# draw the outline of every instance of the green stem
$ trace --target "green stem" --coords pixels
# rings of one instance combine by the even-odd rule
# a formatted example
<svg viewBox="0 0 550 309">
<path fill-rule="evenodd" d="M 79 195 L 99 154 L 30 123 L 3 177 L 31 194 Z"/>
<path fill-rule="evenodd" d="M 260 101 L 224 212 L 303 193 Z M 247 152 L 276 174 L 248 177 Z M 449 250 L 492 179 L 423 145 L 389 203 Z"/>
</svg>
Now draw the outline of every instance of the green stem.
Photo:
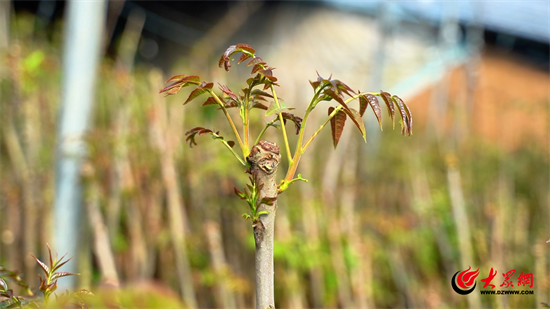
<svg viewBox="0 0 550 309">
<path fill-rule="evenodd" d="M 241 158 L 239 156 L 233 149 L 225 140 L 221 139 L 222 142 L 238 160 L 243 166 L 247 166 L 246 165 L 245 161 Z"/>
<path fill-rule="evenodd" d="M 280 113 L 279 111 L 278 115 L 281 126 L 281 127 L 283 134 L 287 156 L 289 161 L 289 165 L 293 165 L 293 160 L 290 149 L 284 121 L 281 111 Z M 270 88 L 272 92 L 275 103 L 279 109 L 281 107 L 274 89 L 273 85 L 271 85 Z"/>
<path fill-rule="evenodd" d="M 245 101 L 243 127 L 243 132 L 244 144 L 246 148 L 248 154 L 249 144 L 249 97 L 251 89 L 250 88 L 249 94 L 246 96 Z"/>
<path fill-rule="evenodd" d="M 330 120 L 331 119 L 337 114 L 337 112 L 343 108 L 343 105 L 338 105 L 334 110 L 320 127 L 314 133 L 308 140 L 304 145 L 301 150 L 302 154 L 313 140 L 319 133 Z M 345 102 L 346 105 L 353 100 L 354 100 L 366 94 L 380 95 L 378 94 L 380 93 L 370 92 L 364 92 L 366 93 L 361 93 L 352 97 L 348 98 Z"/>
<path fill-rule="evenodd" d="M 296 171 L 299 160 L 301 156 L 305 151 L 309 145 L 313 140 L 333 117 L 343 108 L 343 105 L 338 105 L 334 110 L 327 118 L 324 122 L 313 134 L 306 142 L 303 146 L 301 145 L 303 138 L 303 130 L 300 131 L 300 135 L 298 141 L 298 147 L 295 155 L 293 164 L 290 165 L 282 185 L 280 186 L 283 190 L 287 188 L 289 183 L 293 178 Z M 366 94 L 380 95 L 380 93 L 374 92 L 364 92 L 366 93 L 361 93 L 347 99 L 345 102 L 346 106 L 350 102 Z M 304 129 L 306 124 L 307 118 L 312 109 L 308 107 L 302 123 L 302 129 Z M 312 103 L 314 103 L 315 95 L 310 104 L 310 107 L 313 107 Z"/>
<path fill-rule="evenodd" d="M 276 118 L 275 119 L 267 123 L 259 134 L 256 140 L 254 145 L 258 144 L 262 136 L 268 128 L 274 124 L 274 122 L 280 119 Z"/>
<path fill-rule="evenodd" d="M 231 117 L 228 112 L 223 103 L 215 93 L 211 90 L 210 89 L 210 93 L 214 98 L 220 106 L 224 113 L 233 130 L 241 149 L 244 157 L 247 157 L 249 153 L 248 147 L 245 148 L 245 145 L 244 145 L 236 128 Z"/>
<path fill-rule="evenodd" d="M 298 139 L 296 146 L 295 156 L 294 157 L 291 164 L 289 166 L 287 173 L 283 182 L 287 184 L 283 186 L 286 186 L 291 183 L 298 166 L 300 158 L 303 153 L 302 148 L 302 144 L 306 126 L 309 115 L 315 106 L 319 94 L 322 89 L 318 89 L 320 90 L 316 91 L 312 99 L 309 104 L 303 119 L 299 134 Z"/>
</svg>

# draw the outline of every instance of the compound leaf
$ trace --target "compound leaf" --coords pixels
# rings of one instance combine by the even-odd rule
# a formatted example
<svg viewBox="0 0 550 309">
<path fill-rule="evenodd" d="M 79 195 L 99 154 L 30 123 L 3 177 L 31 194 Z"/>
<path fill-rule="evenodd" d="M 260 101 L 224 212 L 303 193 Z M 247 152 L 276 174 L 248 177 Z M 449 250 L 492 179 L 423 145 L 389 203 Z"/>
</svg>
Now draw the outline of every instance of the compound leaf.
<svg viewBox="0 0 550 309">
<path fill-rule="evenodd" d="M 195 140 L 196 135 L 202 135 L 207 133 L 216 134 L 216 136 L 218 132 L 214 133 L 212 130 L 201 127 L 195 127 L 184 134 L 187 136 L 186 141 L 190 143 L 189 144 L 192 149 L 193 145 L 197 145 L 197 144 Z"/>
<path fill-rule="evenodd" d="M 234 54 L 238 52 L 243 52 L 243 54 L 250 54 L 254 55 L 255 51 L 250 45 L 240 43 L 242 44 L 233 45 L 229 46 L 222 56 L 221 57 L 218 64 L 221 69 L 222 65 L 223 65 L 225 70 L 228 71 L 231 66 L 231 62 L 230 64 L 231 59 L 230 57 Z M 245 57 L 244 60 L 242 55 L 239 63 L 245 60 L 251 56 Z"/>
</svg>

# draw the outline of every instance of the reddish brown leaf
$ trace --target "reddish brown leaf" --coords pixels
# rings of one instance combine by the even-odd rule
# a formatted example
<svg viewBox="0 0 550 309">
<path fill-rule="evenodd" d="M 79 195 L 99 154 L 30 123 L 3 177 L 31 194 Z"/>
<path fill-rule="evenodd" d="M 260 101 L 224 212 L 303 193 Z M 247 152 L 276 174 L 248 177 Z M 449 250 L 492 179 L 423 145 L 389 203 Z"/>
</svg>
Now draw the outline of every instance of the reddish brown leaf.
<svg viewBox="0 0 550 309">
<path fill-rule="evenodd" d="M 212 105 L 218 105 L 218 102 L 213 98 L 215 97 L 209 97 L 203 104 L 203 106 Z M 220 98 L 222 101 L 223 103 L 223 100 L 224 99 Z"/>
<path fill-rule="evenodd" d="M 252 59 L 247 63 L 247 67 L 249 67 L 253 65 L 255 65 L 259 63 L 263 63 L 265 64 L 265 62 L 263 62 L 262 58 L 258 57 Z"/>
<path fill-rule="evenodd" d="M 324 94 L 329 96 L 333 99 L 345 107 L 343 108 L 346 109 L 348 108 L 343 99 L 331 89 L 325 89 L 324 92 Z"/>
<path fill-rule="evenodd" d="M 254 89 L 251 93 L 252 95 L 257 96 L 266 96 L 272 98 L 274 97 L 270 94 L 264 91 L 258 89 Z"/>
<path fill-rule="evenodd" d="M 316 82 L 309 81 L 314 90 L 316 90 L 320 83 L 319 81 L 314 81 Z"/>
<path fill-rule="evenodd" d="M 65 272 L 57 272 L 55 273 L 54 273 L 51 279 L 53 280 L 58 278 L 72 275 L 78 275 L 77 273 Z"/>
<path fill-rule="evenodd" d="M 188 141 L 191 148 L 192 148 L 194 143 L 194 145 L 198 145 L 197 144 L 195 140 L 195 136 L 200 132 L 206 130 L 210 130 L 208 131 L 212 132 L 212 130 L 206 129 L 202 127 L 195 127 L 185 133 L 186 137 L 187 135 L 186 141 Z"/>
<path fill-rule="evenodd" d="M 228 71 L 231 66 L 231 62 L 230 64 L 231 59 L 230 56 L 237 52 L 241 52 L 245 51 L 254 55 L 255 51 L 250 45 L 240 43 L 242 44 L 232 45 L 228 47 L 228 48 L 221 57 L 218 64 L 221 69 L 222 65 L 223 65 L 225 70 Z M 243 55 L 239 61 L 239 63 L 250 57 L 251 56 L 244 57 L 244 52 Z"/>
<path fill-rule="evenodd" d="M 172 77 L 165 82 L 166 83 L 173 81 L 178 81 L 183 82 L 183 81 L 195 84 L 199 84 L 201 83 L 200 78 L 199 76 L 193 75 L 188 76 L 186 75 L 176 75 Z"/>
<path fill-rule="evenodd" d="M 238 51 L 247 51 L 249 53 L 253 54 L 255 53 L 255 49 L 250 46 L 250 45 L 242 43 L 240 43 L 236 45 L 237 52 Z"/>
<path fill-rule="evenodd" d="M 227 108 L 231 108 L 238 107 L 237 101 L 236 103 L 234 100 L 230 99 L 225 105 L 224 107 Z"/>
<path fill-rule="evenodd" d="M 238 101 L 238 97 L 226 86 L 218 83 L 219 85 L 220 90 L 221 90 L 232 99 L 236 101 Z"/>
<path fill-rule="evenodd" d="M 202 82 L 202 84 L 190 93 L 189 98 L 188 96 L 187 100 L 182 104 L 185 105 L 190 102 L 190 101 L 203 94 L 208 92 L 212 89 L 213 85 L 213 83 L 210 83 Z"/>
<path fill-rule="evenodd" d="M 388 112 L 391 118 L 393 129 L 395 126 L 395 108 L 393 103 L 392 102 L 391 96 L 388 92 L 380 91 L 380 96 L 384 101 L 388 109 Z"/>
<path fill-rule="evenodd" d="M 49 257 L 50 265 L 53 265 L 53 257 L 50 246 L 49 245 L 48 243 L 47 245 L 48 251 L 49 253 Z"/>
<path fill-rule="evenodd" d="M 345 104 L 344 100 L 331 89 L 325 89 L 323 93 L 333 99 L 337 101 L 343 108 L 343 112 L 348 115 L 355 124 L 356 126 L 360 131 L 365 141 L 366 141 L 366 131 L 364 127 L 364 124 L 360 115 L 357 111 L 351 109 Z"/>
<path fill-rule="evenodd" d="M 402 134 L 405 135 L 410 136 L 412 132 L 412 118 L 409 119 L 408 115 L 410 115 L 410 112 L 402 100 L 398 96 L 394 95 L 392 99 L 398 107 L 401 116 L 402 122 Z"/>
<path fill-rule="evenodd" d="M 199 131 L 198 134 L 201 135 L 208 133 L 212 133 L 213 131 L 209 129 L 203 129 Z"/>
<path fill-rule="evenodd" d="M 375 115 L 380 126 L 380 127 L 382 131 L 382 114 L 380 105 L 378 100 L 377 97 L 371 94 L 366 94 L 365 96 Z M 363 115 L 364 111 L 363 109 L 363 112 L 360 111 L 361 116 Z M 363 106 L 360 107 L 363 108 Z"/>
<path fill-rule="evenodd" d="M 332 136 L 334 148 L 336 148 L 343 131 L 346 119 L 347 119 L 346 113 L 341 110 L 339 110 L 335 115 L 335 116 L 330 119 L 332 134 Z M 328 110 L 328 115 L 331 115 L 332 113 L 335 109 L 334 107 L 329 107 Z"/>
<path fill-rule="evenodd" d="M 218 64 L 219 64 L 220 69 L 222 66 L 223 65 L 226 71 L 229 71 L 229 67 L 231 67 L 230 61 L 230 57 L 236 50 L 236 45 L 230 45 L 221 57 Z"/>
<path fill-rule="evenodd" d="M 184 75 L 176 75 L 166 81 L 166 83 L 171 82 L 169 85 L 159 91 L 159 93 L 165 93 L 165 96 L 177 94 L 181 89 L 181 88 L 192 85 L 197 85 L 201 83 L 199 77 L 194 75 L 190 76 Z"/>
<path fill-rule="evenodd" d="M 347 109 L 349 110 L 344 109 L 343 111 L 349 116 L 359 130 L 363 137 L 366 143 L 366 130 L 361 116 L 358 111 L 352 108 Z"/>
<path fill-rule="evenodd" d="M 349 86 L 342 82 L 338 80 L 335 80 L 336 87 L 340 90 L 347 94 L 348 96 L 352 97 L 357 94 L 349 87 Z"/>
<path fill-rule="evenodd" d="M 245 198 L 246 200 L 246 193 L 239 190 L 235 187 L 234 186 L 234 191 L 236 195 L 240 197 L 240 198 L 244 200 Z"/>
<path fill-rule="evenodd" d="M 284 112 L 281 113 L 281 114 L 286 125 L 286 120 L 290 120 L 291 121 L 295 124 L 296 134 L 297 135 L 298 135 L 301 128 L 302 121 L 303 119 L 290 113 Z"/>
<path fill-rule="evenodd" d="M 227 141 L 227 143 L 232 149 L 234 147 L 235 143 L 234 141 Z"/>
<path fill-rule="evenodd" d="M 71 259 L 72 261 L 72 257 L 61 263 L 58 263 L 60 262 L 64 259 L 63 258 L 68 252 L 62 257 L 62 258 L 57 261 L 59 262 L 54 266 L 56 267 L 53 267 L 52 271 L 55 271 L 59 269 L 64 265 L 70 261 Z"/>
<path fill-rule="evenodd" d="M 257 101 L 253 106 L 253 108 L 257 108 L 260 109 L 265 110 L 267 111 L 268 109 L 269 108 L 265 105 L 261 103 L 257 103 Z"/>
<path fill-rule="evenodd" d="M 361 116 L 363 116 L 366 109 L 368 105 L 368 101 L 366 97 L 364 96 L 360 96 L 359 99 L 360 105 L 359 112 Z"/>
<path fill-rule="evenodd" d="M 403 102 L 403 104 L 405 108 L 409 122 L 409 136 L 413 134 L 413 119 L 412 114 L 408 106 Z"/>
<path fill-rule="evenodd" d="M 248 55 L 250 54 L 247 54 L 243 53 L 238 61 L 238 65 L 239 64 L 252 56 Z"/>
<path fill-rule="evenodd" d="M 260 203 L 263 204 L 270 206 L 273 206 L 277 199 L 277 196 L 273 197 L 265 197 L 261 199 Z"/>
<path fill-rule="evenodd" d="M 37 258 L 33 255 L 31 253 L 31 255 L 36 261 L 41 268 L 45 274 L 47 277 L 50 271 L 49 267 L 44 263 Z"/>
<path fill-rule="evenodd" d="M 251 71 L 251 74 L 257 73 L 259 71 L 263 69 L 264 69 L 264 65 L 267 63 L 264 62 L 259 62 L 255 64 Z"/>
</svg>

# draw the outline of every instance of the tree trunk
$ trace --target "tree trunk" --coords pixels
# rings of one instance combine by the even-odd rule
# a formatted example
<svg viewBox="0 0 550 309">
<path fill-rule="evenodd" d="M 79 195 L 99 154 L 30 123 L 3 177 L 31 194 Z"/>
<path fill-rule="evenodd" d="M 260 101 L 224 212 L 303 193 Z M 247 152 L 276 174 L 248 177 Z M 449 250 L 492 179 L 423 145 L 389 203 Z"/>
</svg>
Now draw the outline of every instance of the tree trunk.
<svg viewBox="0 0 550 309">
<path fill-rule="evenodd" d="M 274 271 L 273 254 L 274 226 L 277 207 L 276 200 L 271 207 L 262 203 L 257 211 L 268 211 L 269 214 L 260 216 L 259 220 L 253 224 L 256 248 L 255 258 L 256 272 L 256 308 L 260 309 L 275 308 L 274 295 Z M 276 171 L 280 162 L 279 146 L 265 141 L 261 141 L 253 147 L 250 154 L 247 159 L 251 165 L 250 172 L 257 182 L 257 185 L 263 185 L 260 194 L 259 201 L 265 197 L 277 197 Z"/>
</svg>

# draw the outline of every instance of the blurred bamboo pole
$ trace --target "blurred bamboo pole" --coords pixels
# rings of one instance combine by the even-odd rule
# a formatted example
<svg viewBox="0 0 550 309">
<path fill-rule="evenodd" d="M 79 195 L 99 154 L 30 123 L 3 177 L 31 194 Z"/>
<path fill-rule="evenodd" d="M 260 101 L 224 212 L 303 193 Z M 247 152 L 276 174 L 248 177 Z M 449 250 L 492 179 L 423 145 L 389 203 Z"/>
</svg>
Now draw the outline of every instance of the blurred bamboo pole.
<svg viewBox="0 0 550 309">
<path fill-rule="evenodd" d="M 186 244 L 186 235 L 189 228 L 182 197 L 179 190 L 180 186 L 176 166 L 174 160 L 174 145 L 168 142 L 170 140 L 169 133 L 166 128 L 166 102 L 162 97 L 157 95 L 154 100 L 154 104 L 151 106 L 149 115 L 150 119 L 150 134 L 152 145 L 158 149 L 160 156 L 161 172 L 168 198 L 167 207 L 169 222 L 170 235 L 174 250 L 177 275 L 180 287 L 180 292 L 186 305 L 191 308 L 198 308 Z M 153 88 L 156 85 L 162 85 L 161 75 L 155 70 L 150 76 L 150 82 Z"/>
<path fill-rule="evenodd" d="M 367 236 L 361 234 L 360 217 L 356 212 L 355 207 L 357 196 L 357 178 L 360 146 L 359 148 L 358 141 L 354 140 L 349 142 L 347 152 L 346 167 L 342 172 L 340 204 L 341 210 L 340 223 L 341 229 L 347 237 L 349 245 L 354 254 L 356 263 L 355 268 L 350 270 L 350 280 L 355 306 L 359 308 L 374 308 L 373 300 L 372 277 L 372 260 L 367 249 Z"/>
<path fill-rule="evenodd" d="M 320 230 L 321 226 L 315 205 L 316 196 L 316 192 L 312 183 L 298 183 L 301 187 L 300 189 L 302 206 L 302 222 L 304 229 L 307 244 L 312 248 L 314 252 L 320 252 L 321 242 Z M 314 265 L 309 271 L 309 282 L 311 291 L 312 305 L 313 308 L 320 308 L 324 306 L 324 296 L 325 292 L 324 285 L 325 278 L 323 269 L 321 265 Z M 312 152 L 306 153 L 300 163 L 300 169 L 305 177 L 310 177 L 307 175 L 312 175 L 313 169 L 313 159 Z"/>
<path fill-rule="evenodd" d="M 26 169 L 21 171 L 24 197 L 23 200 L 24 209 L 23 213 L 24 219 L 24 254 L 23 256 L 25 273 L 29 275 L 36 273 L 37 265 L 29 253 L 37 252 L 37 234 L 36 227 L 38 223 L 39 206 L 37 197 L 39 196 L 40 191 L 37 187 L 38 166 L 36 164 L 38 160 L 38 147 L 41 141 L 40 134 L 40 128 L 37 129 L 40 123 L 36 107 L 37 103 L 35 99 L 30 98 L 24 101 L 22 110 L 25 121 L 24 123 L 23 142 L 25 153 Z"/>
<path fill-rule="evenodd" d="M 22 69 L 20 65 L 16 65 L 22 60 L 20 49 L 16 48 L 10 51 L 8 65 L 8 74 L 13 81 L 12 85 L 13 91 L 13 97 L 7 109 L 0 113 L 1 120 L 1 129 L 12 176 L 14 188 L 18 194 L 15 194 L 13 204 L 8 204 L 7 229 L 2 231 L 2 241 L 6 244 L 10 265 L 16 269 L 25 269 L 24 258 L 21 257 L 20 246 L 22 244 L 24 231 L 22 226 L 23 218 L 23 207 L 19 205 L 24 204 L 22 191 L 21 187 L 28 169 L 20 139 L 16 127 L 17 111 L 21 97 L 22 90 L 21 85 Z"/>
<path fill-rule="evenodd" d="M 226 261 L 219 225 L 213 221 L 208 221 L 204 223 L 204 230 L 211 259 L 211 263 L 217 278 L 215 286 L 216 293 L 214 295 L 215 303 L 218 308 L 236 308 L 236 304 L 234 296 L 228 283 L 230 274 L 230 268 Z"/>
<path fill-rule="evenodd" d="M 129 14 L 126 25 L 123 32 L 118 49 L 117 61 L 119 65 L 123 66 L 128 72 L 132 72 L 135 60 L 135 56 L 137 51 L 141 35 L 146 18 L 146 13 L 141 9 L 137 8 L 132 10 Z"/>
<path fill-rule="evenodd" d="M 283 294 L 287 296 L 287 303 L 280 304 L 280 307 L 294 308 L 299 309 L 306 308 L 306 302 L 303 296 L 304 292 L 302 287 L 303 285 L 298 275 L 299 269 L 294 265 L 287 263 L 285 268 L 277 272 L 282 275 L 279 278 L 283 283 Z M 276 236 L 279 242 L 292 244 L 293 238 L 293 233 L 290 221 L 288 215 L 288 208 L 280 208 L 278 212 Z M 290 206 L 292 205 L 286 198 L 281 199 L 281 204 Z"/>
<path fill-rule="evenodd" d="M 9 43 L 9 31 L 10 27 L 11 7 L 11 1 L 0 1 L 0 55 L 8 49 Z"/>
<path fill-rule="evenodd" d="M 83 1 L 69 1 L 67 7 L 67 22 L 65 26 L 65 38 L 63 62 L 62 102 L 58 134 L 55 215 L 55 247 L 62 252 L 78 252 L 79 238 L 79 231 L 83 207 L 80 183 L 80 172 L 81 162 L 85 154 L 83 136 L 87 131 L 94 101 L 95 78 L 100 55 L 106 6 L 104 0 L 87 2 Z M 60 290 L 73 287 L 77 284 L 75 276 L 71 276 L 59 283 Z M 77 272 L 76 263 L 70 263 L 65 266 L 65 270 L 71 272 Z"/>
<path fill-rule="evenodd" d="M 470 226 L 462 189 L 462 183 L 460 173 L 457 167 L 457 159 L 455 154 L 448 154 L 446 158 L 447 170 L 447 177 L 449 192 L 451 200 L 451 204 L 459 243 L 460 257 L 459 269 L 465 268 L 468 265 L 474 267 L 477 263 L 475 260 L 471 241 L 472 241 Z M 470 308 L 481 308 L 481 303 L 480 294 L 474 293 L 467 298 Z"/>
<path fill-rule="evenodd" d="M 22 210 L 19 214 L 22 218 L 22 228 L 18 229 L 22 232 L 23 237 L 22 241 L 23 255 L 18 258 L 22 263 L 24 273 L 30 282 L 32 275 L 36 269 L 35 263 L 32 258 L 28 253 L 36 252 L 35 247 L 35 242 L 36 236 L 34 227 L 36 226 L 36 215 L 33 203 L 31 182 L 31 178 L 27 157 L 23 148 L 23 144 L 16 131 L 15 125 L 10 118 L 5 133 L 6 144 L 8 153 L 17 177 L 22 199 Z"/>
<path fill-rule="evenodd" d="M 231 241 L 225 244 L 227 255 L 227 260 L 233 272 L 240 278 L 244 277 L 247 271 L 246 266 L 250 265 L 246 261 L 247 256 L 252 259 L 252 257 L 248 250 L 241 250 L 244 244 L 235 241 Z M 227 207 L 219 207 L 219 214 L 220 222 L 222 222 L 222 234 L 227 236 L 228 239 L 245 239 L 249 232 L 248 226 L 237 220 L 232 220 L 234 217 L 234 213 Z M 239 289 L 235 289 L 234 293 L 236 308 L 252 307 L 253 301 L 252 297 L 248 302 L 247 298 L 250 294 L 248 291 L 249 286 L 239 286 Z M 229 193 L 234 184 L 228 184 L 229 180 L 225 179 L 224 182 Z M 251 270 L 249 274 L 252 282 L 253 279 Z M 221 199 L 217 201 L 221 206 Z"/>
<path fill-rule="evenodd" d="M 147 232 L 145 236 L 147 244 L 147 263 L 144 275 L 147 278 L 154 278 L 157 262 L 157 253 L 159 250 L 159 243 L 160 235 L 163 231 L 162 210 L 162 196 L 163 192 L 162 183 L 160 180 L 156 180 L 150 184 L 146 199 L 145 229 Z"/>
<path fill-rule="evenodd" d="M 426 219 L 426 222 L 430 227 L 433 232 L 434 237 L 442 259 L 446 274 L 451 274 L 455 271 L 453 264 L 452 248 L 447 234 L 442 227 L 440 217 L 434 217 L 431 215 L 434 207 L 434 202 L 432 198 L 433 194 L 432 189 L 428 181 L 428 176 L 425 169 L 422 166 L 419 159 L 420 154 L 416 155 L 413 155 L 414 168 L 411 168 L 411 183 L 413 199 L 413 209 L 420 218 Z"/>
<path fill-rule="evenodd" d="M 125 207 L 128 218 L 128 226 L 130 237 L 131 266 L 129 268 L 131 272 L 127 274 L 130 281 L 137 279 L 142 279 L 144 276 L 147 264 L 147 245 L 144 238 L 143 231 L 144 233 L 143 220 L 139 208 L 138 195 L 127 202 Z"/>
<path fill-rule="evenodd" d="M 7 240 L 8 260 L 8 266 L 14 269 L 23 269 L 24 263 L 18 251 L 18 246 L 21 242 L 22 229 L 21 222 L 18 222 L 23 215 L 23 212 L 17 204 L 9 204 L 6 218 L 10 218 L 6 223 L 6 230 L 4 231 L 2 236 Z M 12 116 L 7 121 L 3 131 L 6 150 L 13 169 L 13 175 L 20 190 L 20 192 L 24 190 L 22 187 L 25 182 L 23 178 L 28 168 L 25 160 L 23 150 L 14 125 Z M 18 194 L 21 203 L 23 203 L 24 194 Z M 25 276 L 28 280 L 31 276 Z"/>
<path fill-rule="evenodd" d="M 121 185 L 125 189 L 130 189 L 134 187 L 129 173 L 130 167 L 127 157 L 127 147 L 126 142 L 128 127 L 128 119 L 130 116 L 130 106 L 122 103 L 117 111 L 115 126 L 115 130 L 117 139 L 115 143 L 114 156 L 114 163 L 115 167 L 111 173 L 111 178 L 113 182 L 113 187 L 110 194 L 107 215 L 107 223 L 111 239 L 114 239 L 118 233 L 121 205 L 120 195 L 121 193 Z M 141 9 L 133 9 L 129 14 L 125 27 L 121 36 L 120 43 L 117 50 L 117 62 L 125 71 L 121 72 L 126 78 L 133 79 L 130 75 L 133 70 L 138 45 L 145 21 L 146 15 Z M 124 103 L 124 98 L 132 92 L 133 80 L 128 87 L 124 87 L 120 99 Z M 114 14 L 118 17 L 125 1 L 122 1 L 122 5 L 119 6 L 109 3 L 109 7 L 112 8 Z M 110 25 L 107 30 L 112 32 L 107 35 L 111 36 L 114 29 L 114 25 Z M 141 233 L 134 229 L 132 234 L 136 237 Z M 131 246 L 135 249 L 144 246 Z M 108 25 L 113 23 L 109 18 Z M 127 188 L 124 184 L 125 183 L 131 188 Z M 135 214 L 128 209 L 131 215 Z M 139 254 L 140 249 L 137 249 Z"/>
<path fill-rule="evenodd" d="M 344 249 L 342 243 L 342 238 L 343 234 L 338 221 L 338 214 L 336 204 L 336 193 L 338 189 L 338 182 L 340 178 L 341 167 L 343 167 L 341 160 L 347 160 L 348 155 L 345 155 L 350 138 L 350 130 L 345 130 L 342 135 L 339 143 L 339 147 L 330 153 L 329 158 L 325 164 L 326 168 L 323 174 L 323 197 L 326 203 L 325 208 L 328 220 L 326 233 L 328 238 L 331 252 L 330 257 L 337 280 L 338 284 L 337 288 L 339 304 L 344 308 L 349 308 L 355 306 L 352 298 L 352 294 L 348 272 L 345 264 Z"/>
<path fill-rule="evenodd" d="M 403 295 L 402 304 L 400 304 L 400 307 L 409 308 L 419 308 L 418 300 L 415 298 L 416 294 L 413 290 L 413 286 L 410 279 L 409 274 L 404 263 L 402 255 L 398 247 L 394 245 L 390 248 L 389 257 L 389 262 L 392 275 L 398 289 Z"/>
<path fill-rule="evenodd" d="M 532 249 L 535 260 L 535 267 L 533 277 L 533 284 L 535 291 L 535 296 L 536 298 L 535 305 L 539 305 L 544 302 L 545 303 L 550 303 L 550 278 L 548 275 L 547 261 L 548 251 L 548 244 L 544 243 L 543 238 L 539 242 L 534 245 Z"/>
<path fill-rule="evenodd" d="M 114 256 L 112 251 L 107 228 L 100 210 L 99 201 L 99 188 L 96 180 L 92 179 L 89 191 L 89 195 L 87 205 L 87 211 L 93 233 L 93 251 L 98 262 L 102 280 L 102 284 L 106 284 L 115 287 L 119 287 L 120 283 L 114 260 Z M 95 178 L 93 169 L 90 165 L 90 177 Z"/>
<path fill-rule="evenodd" d="M 213 53 L 224 47 L 227 43 L 227 39 L 231 37 L 246 23 L 250 16 L 256 12 L 262 5 L 262 1 L 236 1 L 231 3 L 231 7 L 227 11 L 224 16 L 220 18 L 216 24 L 193 45 L 188 59 L 193 59 L 190 63 L 192 71 L 201 70 L 205 70 L 209 67 L 208 62 Z"/>
</svg>

